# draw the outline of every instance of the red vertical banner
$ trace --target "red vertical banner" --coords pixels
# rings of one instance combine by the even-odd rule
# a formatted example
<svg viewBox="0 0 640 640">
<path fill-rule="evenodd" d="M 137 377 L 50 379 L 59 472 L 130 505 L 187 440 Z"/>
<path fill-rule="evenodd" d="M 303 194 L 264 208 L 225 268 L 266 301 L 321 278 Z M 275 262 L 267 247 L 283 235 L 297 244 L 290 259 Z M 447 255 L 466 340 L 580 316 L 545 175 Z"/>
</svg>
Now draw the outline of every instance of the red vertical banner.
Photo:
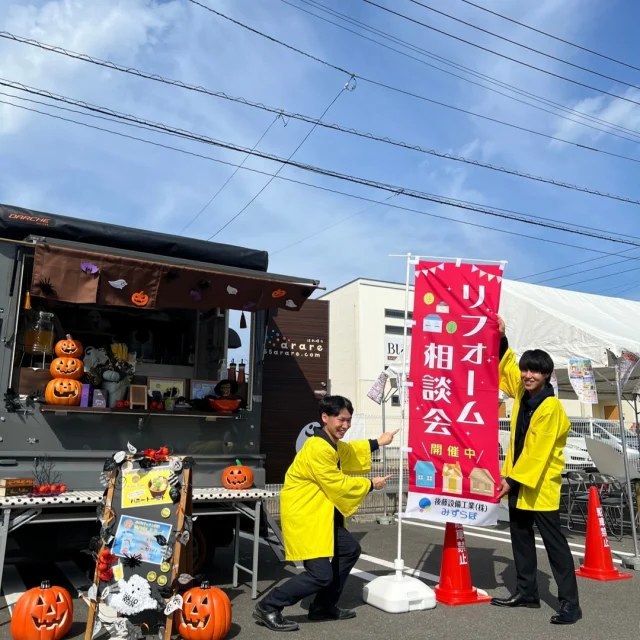
<svg viewBox="0 0 640 640">
<path fill-rule="evenodd" d="M 499 505 L 495 497 L 500 481 L 498 424 L 499 418 L 499 349 L 500 339 L 496 315 L 499 308 L 503 268 L 501 264 L 468 264 L 461 261 L 435 262 L 419 261 L 416 266 L 409 382 L 409 474 L 407 516 L 429 520 L 461 524 L 496 525 Z"/>
</svg>

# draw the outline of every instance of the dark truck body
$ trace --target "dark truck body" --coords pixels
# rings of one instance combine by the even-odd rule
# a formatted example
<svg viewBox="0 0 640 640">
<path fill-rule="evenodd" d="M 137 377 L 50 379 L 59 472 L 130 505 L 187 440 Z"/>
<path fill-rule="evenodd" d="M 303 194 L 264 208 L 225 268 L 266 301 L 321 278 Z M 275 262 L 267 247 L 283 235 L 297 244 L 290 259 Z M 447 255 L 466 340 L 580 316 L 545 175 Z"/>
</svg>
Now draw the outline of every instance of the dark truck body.
<svg viewBox="0 0 640 640">
<path fill-rule="evenodd" d="M 142 416 L 137 412 L 85 413 L 50 409 L 43 412 L 38 404 L 28 412 L 8 412 L 4 404 L 0 405 L 0 477 L 28 477 L 32 475 L 34 458 L 47 454 L 67 488 L 77 490 L 102 490 L 100 475 L 105 459 L 117 451 L 126 450 L 128 441 L 139 449 L 167 446 L 180 453 L 193 451 L 193 443 L 200 443 L 199 454 L 195 454 L 194 487 L 221 487 L 221 471 L 239 458 L 243 464 L 253 467 L 256 487 L 265 485 L 264 454 L 261 450 L 262 380 L 265 337 L 271 311 L 256 311 L 252 318 L 253 335 L 250 359 L 250 406 L 238 415 L 217 418 L 148 413 Z M 54 215 L 0 204 L 0 241 L 0 276 L 0 387 L 4 392 L 11 386 L 18 317 L 21 307 L 21 285 L 25 259 L 34 249 L 27 243 L 53 241 L 84 250 L 100 250 L 144 260 L 152 258 L 178 265 L 224 267 L 230 273 L 246 274 L 247 270 L 267 279 L 268 256 L 266 252 Z M 223 518 L 225 530 L 215 527 L 219 543 L 228 542 L 233 518 Z M 68 533 L 55 535 L 60 544 L 70 542 Z M 314 289 L 318 282 L 291 278 L 291 282 L 308 283 Z M 73 518 L 74 510 L 69 510 L 69 517 Z M 276 276 L 281 282 L 287 276 Z"/>
</svg>

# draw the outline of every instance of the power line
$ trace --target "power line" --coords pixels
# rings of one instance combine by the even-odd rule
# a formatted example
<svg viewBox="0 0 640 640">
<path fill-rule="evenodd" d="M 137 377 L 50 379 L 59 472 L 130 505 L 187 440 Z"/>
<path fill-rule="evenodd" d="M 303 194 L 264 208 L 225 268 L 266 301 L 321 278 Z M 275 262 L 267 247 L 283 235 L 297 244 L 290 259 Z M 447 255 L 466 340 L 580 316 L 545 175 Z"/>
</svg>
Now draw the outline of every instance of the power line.
<svg viewBox="0 0 640 640">
<path fill-rule="evenodd" d="M 224 189 L 237 173 L 244 164 L 251 156 L 247 154 L 240 165 L 237 167 L 224 183 L 212 197 L 180 232 L 181 235 L 191 224 L 197 220 L 200 216 L 211 204 Z M 260 138 L 252 148 L 252 150 L 256 149 L 257 147 L 280 117 L 280 115 L 276 115 Z"/>
<path fill-rule="evenodd" d="M 518 87 L 472 69 L 429 51 L 339 12 L 324 5 L 316 0 L 297 0 L 330 15 L 334 16 L 382 38 L 401 45 L 411 50 L 487 82 L 498 86 L 541 103 L 592 122 L 597 122 L 614 129 L 627 132 L 635 136 L 640 136 L 640 132 L 569 107 L 525 90 Z M 284 3 L 318 19 L 328 23 L 370 42 L 436 70 L 502 96 L 518 103 L 526 105 L 543 112 L 618 138 L 635 142 L 629 138 L 546 109 L 498 90 L 457 74 L 378 41 L 298 6 L 287 0 L 279 0 Z"/>
<path fill-rule="evenodd" d="M 634 268 L 613 273 L 599 276 L 578 281 L 563 285 L 561 288 L 565 288 L 573 286 L 587 282 L 604 279 L 610 277 L 640 270 L 640 267 L 634 267 Z"/>
<path fill-rule="evenodd" d="M 364 2 L 380 9 L 388 13 L 392 14 L 436 32 L 502 58 L 506 59 L 526 67 L 585 88 L 628 102 L 638 105 L 640 105 L 640 102 L 627 97 L 622 96 L 607 91 L 567 77 L 525 62 L 470 41 L 454 35 L 415 19 L 411 17 L 378 4 L 370 0 L 361 0 Z M 413 3 L 417 0 L 409 0 Z M 188 0 L 194 2 L 197 0 Z"/>
<path fill-rule="evenodd" d="M 635 70 L 640 71 L 640 68 L 625 62 L 601 53 L 556 36 L 526 24 L 494 11 L 470 1 L 471 0 L 460 0 L 463 2 L 515 24 L 553 39 L 564 43 L 600 57 Z"/>
<path fill-rule="evenodd" d="M 423 8 L 441 15 L 482 32 L 525 49 L 554 60 L 600 77 L 634 88 L 639 89 L 640 87 L 622 80 L 618 79 L 571 62 L 564 59 L 542 51 L 495 33 L 479 26 L 456 17 L 440 10 L 436 9 L 417 0 L 409 0 L 410 2 Z"/>
<path fill-rule="evenodd" d="M 628 258 L 607 264 L 580 270 L 581 271 L 570 272 L 570 273 L 532 282 L 532 284 L 541 284 L 569 277 L 594 271 L 624 263 L 637 260 L 635 257 Z M 610 275 L 618 275 L 618 273 L 614 273 L 601 276 L 603 278 L 607 277 Z M 601 279 L 600 278 L 593 278 L 595 279 Z"/>
<path fill-rule="evenodd" d="M 133 68 L 120 65 L 111 61 L 100 60 L 86 55 L 66 50 L 33 40 L 29 40 L 4 32 L 0 32 L 0 37 L 6 37 L 15 41 L 79 60 L 119 71 L 145 79 L 208 95 L 217 98 L 237 103 L 313 124 L 341 130 L 340 126 L 321 122 L 317 119 L 301 114 L 287 112 L 281 108 L 271 107 L 261 103 L 257 103 L 242 97 L 234 97 L 222 92 L 209 89 Z M 352 73 L 349 77 L 404 95 L 475 117 L 551 140 L 570 145 L 586 151 L 596 152 L 630 162 L 640 163 L 639 159 L 558 137 L 478 113 L 399 88 Z M 616 136 L 640 145 L 640 140 L 635 140 L 622 136 Z M 322 61 L 323 64 L 335 67 L 326 61 Z M 591 127 L 604 132 L 608 132 L 595 127 Z M 203 209 L 196 217 L 202 213 Z"/>
<path fill-rule="evenodd" d="M 5 101 L 0 100 L 3 104 L 87 128 L 115 135 L 127 139 L 133 140 L 186 155 L 232 167 L 239 167 L 239 165 L 194 152 L 97 126 Z M 399 205 L 387 204 L 388 207 L 425 216 L 514 236 L 600 254 L 604 256 L 615 256 L 619 254 L 593 248 L 580 246 L 507 230 L 431 213 Z M 377 200 L 331 188 L 291 178 L 287 178 L 279 175 L 278 179 L 287 182 L 320 190 L 326 192 L 345 196 L 374 204 L 381 204 Z M 42 103 L 19 96 L 10 96 L 16 98 L 76 113 L 83 115 L 150 131 L 154 130 L 143 125 L 127 122 L 122 122 L 91 113 L 87 114 L 63 107 Z M 273 175 L 267 172 L 243 166 L 243 170 L 269 177 Z M 185 139 L 191 139 L 183 134 L 169 132 L 161 129 L 161 133 Z M 478 212 L 487 215 L 496 215 L 492 212 L 478 209 Z M 602 237 L 598 239 L 616 242 L 621 242 L 615 239 Z M 393 195 L 403 195 L 406 190 L 400 189 Z M 557 229 L 578 234 L 579 232 L 568 229 Z M 500 216 L 520 221 L 525 221 L 509 216 Z M 533 225 L 542 226 L 539 222 L 529 221 Z M 437 202 L 441 204 L 449 204 L 445 202 Z M 638 242 L 634 247 L 640 247 Z"/>
<path fill-rule="evenodd" d="M 360 137 L 415 151 L 429 155 L 491 170 L 522 178 L 588 194 L 636 205 L 640 205 L 640 201 L 624 196 L 602 192 L 582 186 L 557 181 L 549 178 L 528 174 L 504 167 L 500 167 L 462 156 L 458 156 L 430 149 L 425 149 L 420 146 L 342 127 L 305 117 L 308 122 L 313 122 L 321 126 Z M 0 85 L 81 107 L 91 111 L 95 111 L 116 117 L 144 123 L 150 126 L 165 129 L 166 125 L 159 123 L 149 123 L 129 114 L 124 114 L 107 108 L 95 106 L 83 101 L 76 100 L 27 86 L 21 83 L 0 79 Z M 298 166 L 295 161 L 285 160 L 272 155 L 245 148 L 244 151 L 260 157 L 266 157 L 276 161 Z M 208 137 L 195 134 L 201 141 L 220 146 L 229 145 Z M 190 137 L 194 136 L 191 132 L 184 130 L 172 129 Z M 244 148 L 231 145 L 236 150 Z M 304 167 L 309 165 L 299 165 Z"/>
<path fill-rule="evenodd" d="M 303 139 L 289 156 L 286 161 L 258 192 L 242 209 L 211 236 L 206 240 L 210 241 L 240 216 L 264 191 L 279 174 L 286 165 L 293 157 L 306 141 L 319 123 L 319 121 L 317 121 L 308 132 Z M 348 82 L 338 93 L 328 105 L 320 117 L 320 120 L 328 112 L 347 88 L 348 86 Z"/>
</svg>

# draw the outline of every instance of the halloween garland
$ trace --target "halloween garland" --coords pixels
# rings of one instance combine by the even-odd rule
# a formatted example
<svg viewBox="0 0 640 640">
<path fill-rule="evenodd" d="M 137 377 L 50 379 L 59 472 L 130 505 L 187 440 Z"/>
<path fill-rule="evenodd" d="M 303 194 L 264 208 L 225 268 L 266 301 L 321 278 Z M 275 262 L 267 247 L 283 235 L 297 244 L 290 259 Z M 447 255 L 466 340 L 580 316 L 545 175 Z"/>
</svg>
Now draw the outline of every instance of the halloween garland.
<svg viewBox="0 0 640 640">
<path fill-rule="evenodd" d="M 157 449 L 146 448 L 140 452 L 128 442 L 126 451 L 118 451 L 105 460 L 100 477 L 101 484 L 105 487 L 102 504 L 97 508 L 96 515 L 101 527 L 99 535 L 92 538 L 86 551 L 95 559 L 97 583 L 92 585 L 86 596 L 89 601 L 96 603 L 98 616 L 94 622 L 93 635 L 94 639 L 105 627 L 111 636 L 131 640 L 137 640 L 143 636 L 142 628 L 119 616 L 130 616 L 146 611 L 161 611 L 168 617 L 183 606 L 183 598 L 177 591 L 184 590 L 197 579 L 186 573 L 179 574 L 169 584 L 163 584 L 158 580 L 157 596 L 153 596 L 150 580 L 135 573 L 125 580 L 122 570 L 115 576 L 114 565 L 121 560 L 121 566 L 134 569 L 142 564 L 142 555 L 135 553 L 116 556 L 111 550 L 115 540 L 116 513 L 107 501 L 111 490 L 121 478 L 120 471 L 136 462 L 142 470 L 148 470 L 159 465 L 168 465 L 170 469 L 168 480 L 170 486 L 169 495 L 177 513 L 182 509 L 180 503 L 183 490 L 189 485 L 181 482 L 180 474 L 185 469 L 192 469 L 195 464 L 193 458 L 173 455 L 169 447 L 163 446 Z M 171 532 L 168 539 L 160 535 L 155 536 L 157 544 L 162 548 L 163 565 L 170 566 L 176 543 L 188 545 L 193 529 L 193 518 L 184 512 L 182 528 Z M 113 611 L 113 619 L 100 613 L 100 607 Z M 164 627 L 158 625 L 158 634 L 161 639 L 164 634 Z M 178 568 L 173 564 L 172 570 Z"/>
</svg>

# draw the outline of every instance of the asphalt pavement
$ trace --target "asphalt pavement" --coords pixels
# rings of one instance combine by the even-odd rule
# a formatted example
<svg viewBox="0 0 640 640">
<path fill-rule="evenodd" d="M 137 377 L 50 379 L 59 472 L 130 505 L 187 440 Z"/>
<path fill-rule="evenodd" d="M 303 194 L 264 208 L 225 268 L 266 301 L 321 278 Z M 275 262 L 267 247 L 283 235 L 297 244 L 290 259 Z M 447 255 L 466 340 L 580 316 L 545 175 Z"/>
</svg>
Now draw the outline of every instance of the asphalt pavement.
<svg viewBox="0 0 640 640">
<path fill-rule="evenodd" d="M 366 581 L 393 571 L 393 561 L 396 555 L 397 526 L 365 523 L 351 523 L 350 528 L 362 545 L 363 555 L 346 586 L 341 606 L 357 609 L 357 618 L 348 621 L 312 623 L 305 619 L 309 603 L 303 602 L 287 611 L 287 616 L 299 622 L 301 629 L 292 635 L 301 639 L 316 640 L 335 638 L 337 632 L 354 640 L 375 636 L 387 638 L 441 638 L 445 633 L 456 640 L 476 640 L 480 638 L 510 638 L 543 640 L 547 638 L 579 638 L 583 640 L 606 638 L 637 638 L 640 631 L 640 572 L 630 580 L 615 582 L 599 582 L 579 578 L 580 594 L 584 617 L 577 625 L 559 628 L 548 623 L 557 606 L 556 589 L 544 549 L 538 549 L 540 594 L 543 602 L 540 610 L 505 610 L 486 604 L 452 607 L 439 604 L 432 610 L 402 614 L 388 614 L 362 602 L 362 589 Z M 88 586 L 86 556 L 59 560 L 52 556 L 50 563 L 6 565 L 3 583 L 3 596 L 0 602 L 0 640 L 9 640 L 12 606 L 21 592 L 45 579 L 68 588 L 75 598 L 74 625 L 68 637 L 74 639 L 84 636 L 88 607 L 77 594 Z M 515 580 L 508 532 L 503 525 L 496 528 L 464 528 L 473 584 L 491 595 L 506 596 Z M 403 525 L 403 558 L 406 566 L 432 588 L 438 580 L 444 535 L 444 526 L 427 522 L 405 521 Z M 274 634 L 254 622 L 251 616 L 254 605 L 249 582 L 242 583 L 235 590 L 231 585 L 233 558 L 232 549 L 224 548 L 217 551 L 213 566 L 206 574 L 211 583 L 225 590 L 233 604 L 233 626 L 228 638 L 243 637 L 254 639 L 271 638 Z M 293 564 L 280 562 L 268 546 L 263 543 L 260 553 L 259 590 L 262 594 L 297 571 Z M 584 553 L 584 536 L 568 534 L 577 568 Z M 611 542 L 616 557 L 633 552 L 628 539 L 621 543 Z M 251 551 L 251 537 L 244 533 L 240 552 L 248 564 Z"/>
</svg>

